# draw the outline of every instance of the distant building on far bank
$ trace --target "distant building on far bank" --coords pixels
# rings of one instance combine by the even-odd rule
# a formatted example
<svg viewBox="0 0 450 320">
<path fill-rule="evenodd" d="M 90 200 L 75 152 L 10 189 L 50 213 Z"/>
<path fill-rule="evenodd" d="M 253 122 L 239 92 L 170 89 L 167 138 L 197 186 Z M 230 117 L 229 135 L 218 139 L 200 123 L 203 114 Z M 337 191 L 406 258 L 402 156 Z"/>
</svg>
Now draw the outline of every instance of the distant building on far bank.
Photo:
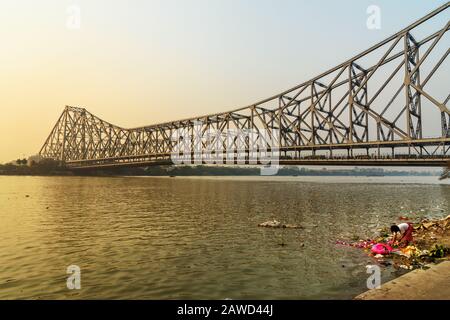
<svg viewBox="0 0 450 320">
<path fill-rule="evenodd" d="M 27 165 L 29 166 L 33 166 L 31 165 L 38 163 L 44 159 L 41 155 L 35 155 L 28 157 L 27 161 Z"/>
</svg>

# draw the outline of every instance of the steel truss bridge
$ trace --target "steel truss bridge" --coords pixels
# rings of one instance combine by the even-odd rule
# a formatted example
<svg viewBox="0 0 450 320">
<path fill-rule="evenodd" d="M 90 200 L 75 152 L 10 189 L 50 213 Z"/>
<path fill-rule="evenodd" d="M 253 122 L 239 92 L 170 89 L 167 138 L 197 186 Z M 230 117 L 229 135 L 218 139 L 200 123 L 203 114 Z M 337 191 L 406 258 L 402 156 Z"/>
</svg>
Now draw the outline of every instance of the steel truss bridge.
<svg viewBox="0 0 450 320">
<path fill-rule="evenodd" d="M 85 109 L 67 106 L 64 110 L 40 151 L 42 157 L 55 159 L 63 162 L 71 169 L 91 169 L 136 166 L 146 166 L 171 163 L 171 153 L 178 142 L 171 139 L 173 133 L 181 128 L 193 133 L 195 124 L 201 123 L 201 131 L 215 130 L 224 133 L 228 129 L 277 132 L 280 165 L 362 165 L 445 166 L 450 159 L 450 113 L 447 104 L 450 98 L 448 87 L 449 64 L 446 60 L 449 53 L 449 2 L 406 28 L 341 64 L 287 91 L 249 106 L 226 112 L 130 129 L 126 129 L 107 122 L 92 114 Z M 225 154 L 233 159 L 237 151 L 249 154 L 249 138 L 244 141 L 235 141 L 232 149 L 224 143 Z M 204 139 L 193 143 L 199 143 L 202 150 L 207 147 Z"/>
</svg>

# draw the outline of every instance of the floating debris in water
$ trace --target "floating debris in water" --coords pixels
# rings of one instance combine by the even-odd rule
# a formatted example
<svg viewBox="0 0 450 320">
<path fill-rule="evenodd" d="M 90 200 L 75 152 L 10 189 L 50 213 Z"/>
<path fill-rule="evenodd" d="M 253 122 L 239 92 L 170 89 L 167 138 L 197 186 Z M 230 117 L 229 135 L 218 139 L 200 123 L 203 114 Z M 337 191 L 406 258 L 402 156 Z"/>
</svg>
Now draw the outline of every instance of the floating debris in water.
<svg viewBox="0 0 450 320">
<path fill-rule="evenodd" d="M 283 224 L 280 222 L 276 220 L 272 220 L 268 221 L 258 224 L 258 227 L 275 228 L 285 228 L 294 229 L 298 229 L 303 228 L 299 225 L 293 224 Z"/>
<path fill-rule="evenodd" d="M 367 249 L 372 247 L 375 243 L 374 241 L 369 239 L 370 240 L 361 240 L 357 242 L 348 242 L 339 240 L 335 242 L 337 243 L 335 244 L 341 245 L 353 247 L 363 249 Z"/>
<path fill-rule="evenodd" d="M 279 228 L 281 227 L 281 223 L 280 222 L 276 220 L 271 220 L 273 221 L 267 221 L 259 224 L 258 226 L 261 227 Z"/>
</svg>

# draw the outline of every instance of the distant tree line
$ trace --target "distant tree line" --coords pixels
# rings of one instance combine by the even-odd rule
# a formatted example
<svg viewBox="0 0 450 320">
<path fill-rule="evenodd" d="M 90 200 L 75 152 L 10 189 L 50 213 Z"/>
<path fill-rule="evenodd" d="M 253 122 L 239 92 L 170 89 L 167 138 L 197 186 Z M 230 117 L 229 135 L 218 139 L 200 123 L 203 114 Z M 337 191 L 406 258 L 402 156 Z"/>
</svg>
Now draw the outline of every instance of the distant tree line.
<svg viewBox="0 0 450 320">
<path fill-rule="evenodd" d="M 205 166 L 154 166 L 141 168 L 137 167 L 133 168 L 121 168 L 106 170 L 93 170 L 86 172 L 75 173 L 80 175 L 103 176 L 120 176 L 124 175 L 135 176 L 257 176 L 261 175 L 261 167 L 206 166 Z M 423 171 L 396 171 L 384 170 L 381 168 L 363 168 L 335 169 L 310 169 L 302 167 L 292 166 L 281 167 L 278 171 L 277 176 L 409 176 L 438 176 L 438 173 Z M 38 161 L 23 159 L 18 159 L 13 163 L 0 165 L 0 175 L 74 175 L 74 173 L 66 168 L 61 162 L 50 159 L 42 159 Z"/>
<path fill-rule="evenodd" d="M 28 160 L 24 158 L 25 159 L 17 159 L 16 162 L 17 165 L 27 165 L 28 161 Z"/>
<path fill-rule="evenodd" d="M 69 175 L 72 173 L 63 165 L 58 161 L 51 159 L 43 159 L 39 161 L 35 161 L 33 160 L 29 161 L 26 159 L 18 159 L 12 163 L 4 164 L 0 164 L 0 175 Z"/>
<path fill-rule="evenodd" d="M 261 171 L 259 167 L 243 167 L 209 166 L 155 166 L 140 170 L 138 169 L 128 172 L 129 175 L 164 176 L 257 176 L 261 175 Z M 381 168 L 351 168 L 343 170 L 341 169 L 316 169 L 300 168 L 296 166 L 287 167 L 281 167 L 278 171 L 277 176 L 405 176 L 409 175 L 416 176 L 426 176 L 439 175 L 436 173 L 424 171 L 419 172 L 409 171 L 388 171 Z"/>
</svg>

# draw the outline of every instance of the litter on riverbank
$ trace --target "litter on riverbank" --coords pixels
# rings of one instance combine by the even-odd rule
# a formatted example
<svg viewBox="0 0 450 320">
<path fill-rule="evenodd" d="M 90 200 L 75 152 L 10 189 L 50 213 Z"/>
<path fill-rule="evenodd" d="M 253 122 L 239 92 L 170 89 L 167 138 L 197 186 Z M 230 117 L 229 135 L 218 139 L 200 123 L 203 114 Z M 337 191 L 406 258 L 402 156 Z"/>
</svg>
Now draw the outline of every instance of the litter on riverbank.
<svg viewBox="0 0 450 320">
<path fill-rule="evenodd" d="M 413 235 L 415 240 L 406 247 L 393 246 L 391 242 L 389 230 L 386 228 L 379 230 L 380 236 L 375 239 L 361 240 L 356 242 L 336 241 L 336 244 L 348 246 L 363 249 L 381 265 L 393 265 L 393 268 L 411 270 L 417 268 L 427 268 L 427 264 L 450 259 L 450 215 L 445 218 L 438 220 L 423 220 L 419 223 L 413 224 L 414 228 Z"/>
</svg>

